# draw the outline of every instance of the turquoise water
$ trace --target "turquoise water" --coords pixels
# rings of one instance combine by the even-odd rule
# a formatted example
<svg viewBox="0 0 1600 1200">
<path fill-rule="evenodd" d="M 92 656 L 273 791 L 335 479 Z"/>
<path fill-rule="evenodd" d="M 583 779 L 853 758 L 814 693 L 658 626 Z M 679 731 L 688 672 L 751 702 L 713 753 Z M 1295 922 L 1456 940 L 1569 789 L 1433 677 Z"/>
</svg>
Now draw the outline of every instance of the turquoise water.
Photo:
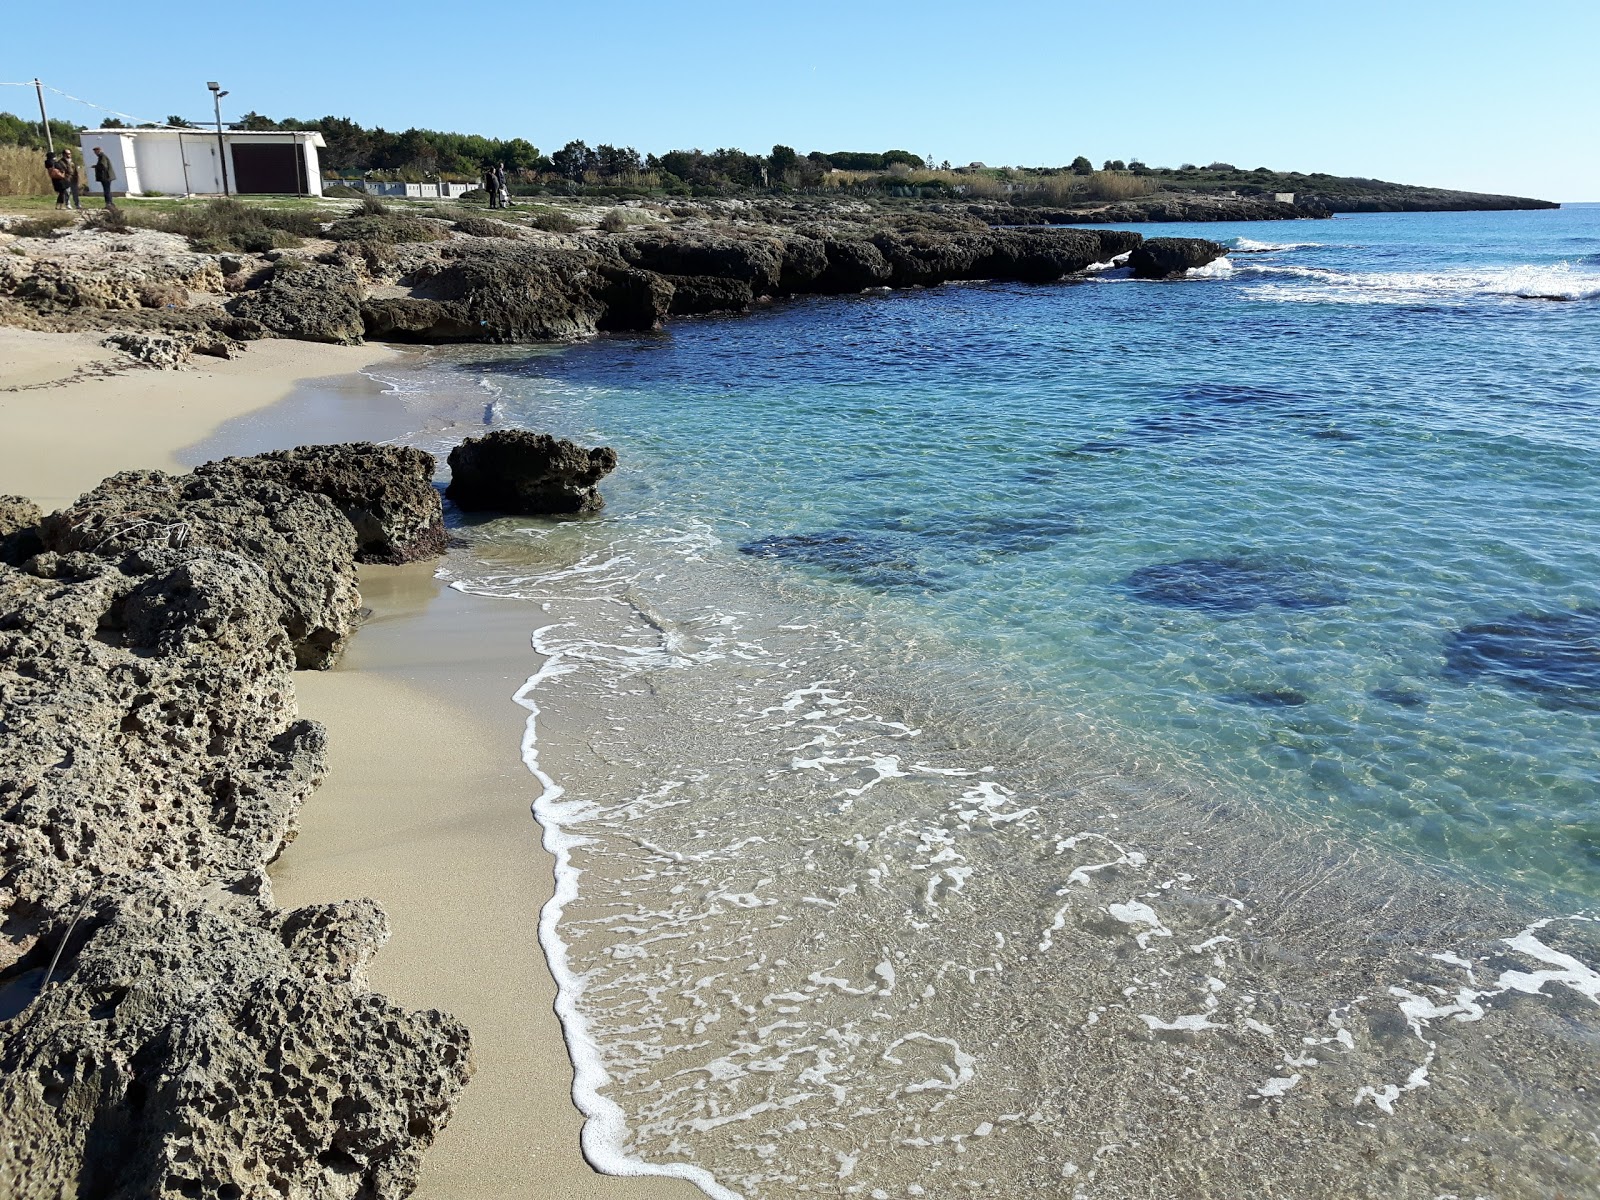
<svg viewBox="0 0 1600 1200">
<path fill-rule="evenodd" d="M 1594 1056 L 1600 1000 L 1600 824 L 1600 491 L 1592 472 L 1600 400 L 1600 208 L 1547 213 L 1373 217 L 1187 231 L 1230 240 L 1228 263 L 1178 282 L 1136 283 L 1114 268 L 1053 287 L 977 285 L 791 303 L 563 348 L 432 351 L 393 381 L 430 425 L 411 439 L 438 452 L 489 424 L 548 429 L 620 451 L 603 515 L 575 522 L 461 518 L 442 572 L 455 586 L 522 604 L 541 668 L 516 695 L 528 714 L 521 749 L 558 884 L 538 932 L 556 978 L 589 1159 L 605 1171 L 683 1175 L 713 1197 L 1037 1195 L 1088 1200 L 1596 1195 Z"/>
<path fill-rule="evenodd" d="M 1349 216 L 1332 221 L 1161 229 L 1216 238 L 1237 249 L 1210 277 L 1151 285 L 1110 273 L 1056 287 L 978 285 L 779 304 L 746 317 L 679 322 L 660 335 L 613 337 L 555 352 L 462 356 L 495 396 L 492 419 L 606 441 L 625 464 L 606 488 L 611 512 L 672 528 L 693 520 L 712 530 L 723 554 L 895 628 L 933 632 L 1039 703 L 1087 714 L 1181 771 L 1242 789 L 1260 804 L 1526 888 L 1600 896 L 1600 480 L 1600 205 L 1551 212 Z"/>
</svg>

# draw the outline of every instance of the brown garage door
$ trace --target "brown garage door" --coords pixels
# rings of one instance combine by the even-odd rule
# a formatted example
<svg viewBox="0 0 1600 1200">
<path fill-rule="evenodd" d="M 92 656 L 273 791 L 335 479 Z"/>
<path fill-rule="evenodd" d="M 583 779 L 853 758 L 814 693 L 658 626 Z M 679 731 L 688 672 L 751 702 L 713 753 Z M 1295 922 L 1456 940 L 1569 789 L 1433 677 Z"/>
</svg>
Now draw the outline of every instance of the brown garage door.
<svg viewBox="0 0 1600 1200">
<path fill-rule="evenodd" d="M 295 143 L 233 143 L 230 148 L 235 175 L 235 191 L 240 194 L 301 194 L 305 192 L 304 161 Z"/>
</svg>

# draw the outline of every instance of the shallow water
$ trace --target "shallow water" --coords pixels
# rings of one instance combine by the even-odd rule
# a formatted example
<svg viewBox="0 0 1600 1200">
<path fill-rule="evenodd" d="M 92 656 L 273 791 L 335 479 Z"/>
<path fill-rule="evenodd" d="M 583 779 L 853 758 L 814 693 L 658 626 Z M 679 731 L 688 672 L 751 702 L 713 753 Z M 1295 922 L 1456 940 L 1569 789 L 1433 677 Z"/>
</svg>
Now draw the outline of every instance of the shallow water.
<svg viewBox="0 0 1600 1200">
<path fill-rule="evenodd" d="M 483 401 L 486 424 L 531 426 L 617 446 L 622 458 L 603 519 L 562 525 L 491 521 L 448 564 L 460 587 L 534 600 L 529 627 L 552 662 L 523 699 L 592 732 L 528 754 L 550 784 L 539 810 L 567 862 L 565 909 L 547 913 L 596 1161 L 614 1170 L 667 1165 L 739 1194 L 1008 1195 L 1540 1195 L 1596 1191 L 1593 1100 L 1600 831 L 1600 486 L 1589 467 L 1600 439 L 1600 208 L 1548 213 L 1365 216 L 1313 223 L 1197 227 L 1236 246 L 1228 265 L 1176 283 L 1142 284 L 1111 273 L 1053 288 L 978 285 L 793 304 L 550 352 L 463 350 L 435 355 L 400 386 Z"/>
</svg>

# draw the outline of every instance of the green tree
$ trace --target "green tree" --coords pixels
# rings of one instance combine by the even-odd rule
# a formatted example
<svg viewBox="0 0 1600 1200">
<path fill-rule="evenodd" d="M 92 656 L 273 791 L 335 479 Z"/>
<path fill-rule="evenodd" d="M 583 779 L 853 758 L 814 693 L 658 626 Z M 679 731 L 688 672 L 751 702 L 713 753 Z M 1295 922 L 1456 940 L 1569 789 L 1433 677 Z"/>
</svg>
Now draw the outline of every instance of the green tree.
<svg viewBox="0 0 1600 1200">
<path fill-rule="evenodd" d="M 1070 169 L 1074 174 L 1081 175 L 1089 175 L 1093 173 L 1094 169 L 1091 161 L 1084 156 L 1080 155 L 1075 158 L 1070 165 Z"/>
</svg>

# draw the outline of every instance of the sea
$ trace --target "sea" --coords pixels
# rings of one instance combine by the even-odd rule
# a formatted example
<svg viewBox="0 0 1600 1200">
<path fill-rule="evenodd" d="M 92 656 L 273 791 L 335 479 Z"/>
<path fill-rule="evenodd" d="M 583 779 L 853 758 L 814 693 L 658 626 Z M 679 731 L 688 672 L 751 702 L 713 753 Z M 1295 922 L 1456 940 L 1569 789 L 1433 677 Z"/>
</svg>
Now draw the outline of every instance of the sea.
<svg viewBox="0 0 1600 1200">
<path fill-rule="evenodd" d="M 589 1161 L 608 1173 L 678 1176 L 722 1197 L 1568 1197 L 1600 1195 L 1600 204 L 1550 212 L 1344 215 L 1331 220 L 1145 228 L 1223 241 L 1227 257 L 1176 281 L 1140 282 L 1114 261 L 1054 286 L 979 283 L 788 302 L 565 346 L 437 348 L 382 374 L 386 387 L 496 427 L 537 429 L 618 450 L 602 514 L 569 521 L 454 517 L 449 586 L 522 605 L 543 666 L 519 691 L 531 806 L 557 863 L 557 890 L 535 930 L 556 975 Z M 425 423 L 406 439 L 441 453 L 472 428 Z"/>
</svg>

